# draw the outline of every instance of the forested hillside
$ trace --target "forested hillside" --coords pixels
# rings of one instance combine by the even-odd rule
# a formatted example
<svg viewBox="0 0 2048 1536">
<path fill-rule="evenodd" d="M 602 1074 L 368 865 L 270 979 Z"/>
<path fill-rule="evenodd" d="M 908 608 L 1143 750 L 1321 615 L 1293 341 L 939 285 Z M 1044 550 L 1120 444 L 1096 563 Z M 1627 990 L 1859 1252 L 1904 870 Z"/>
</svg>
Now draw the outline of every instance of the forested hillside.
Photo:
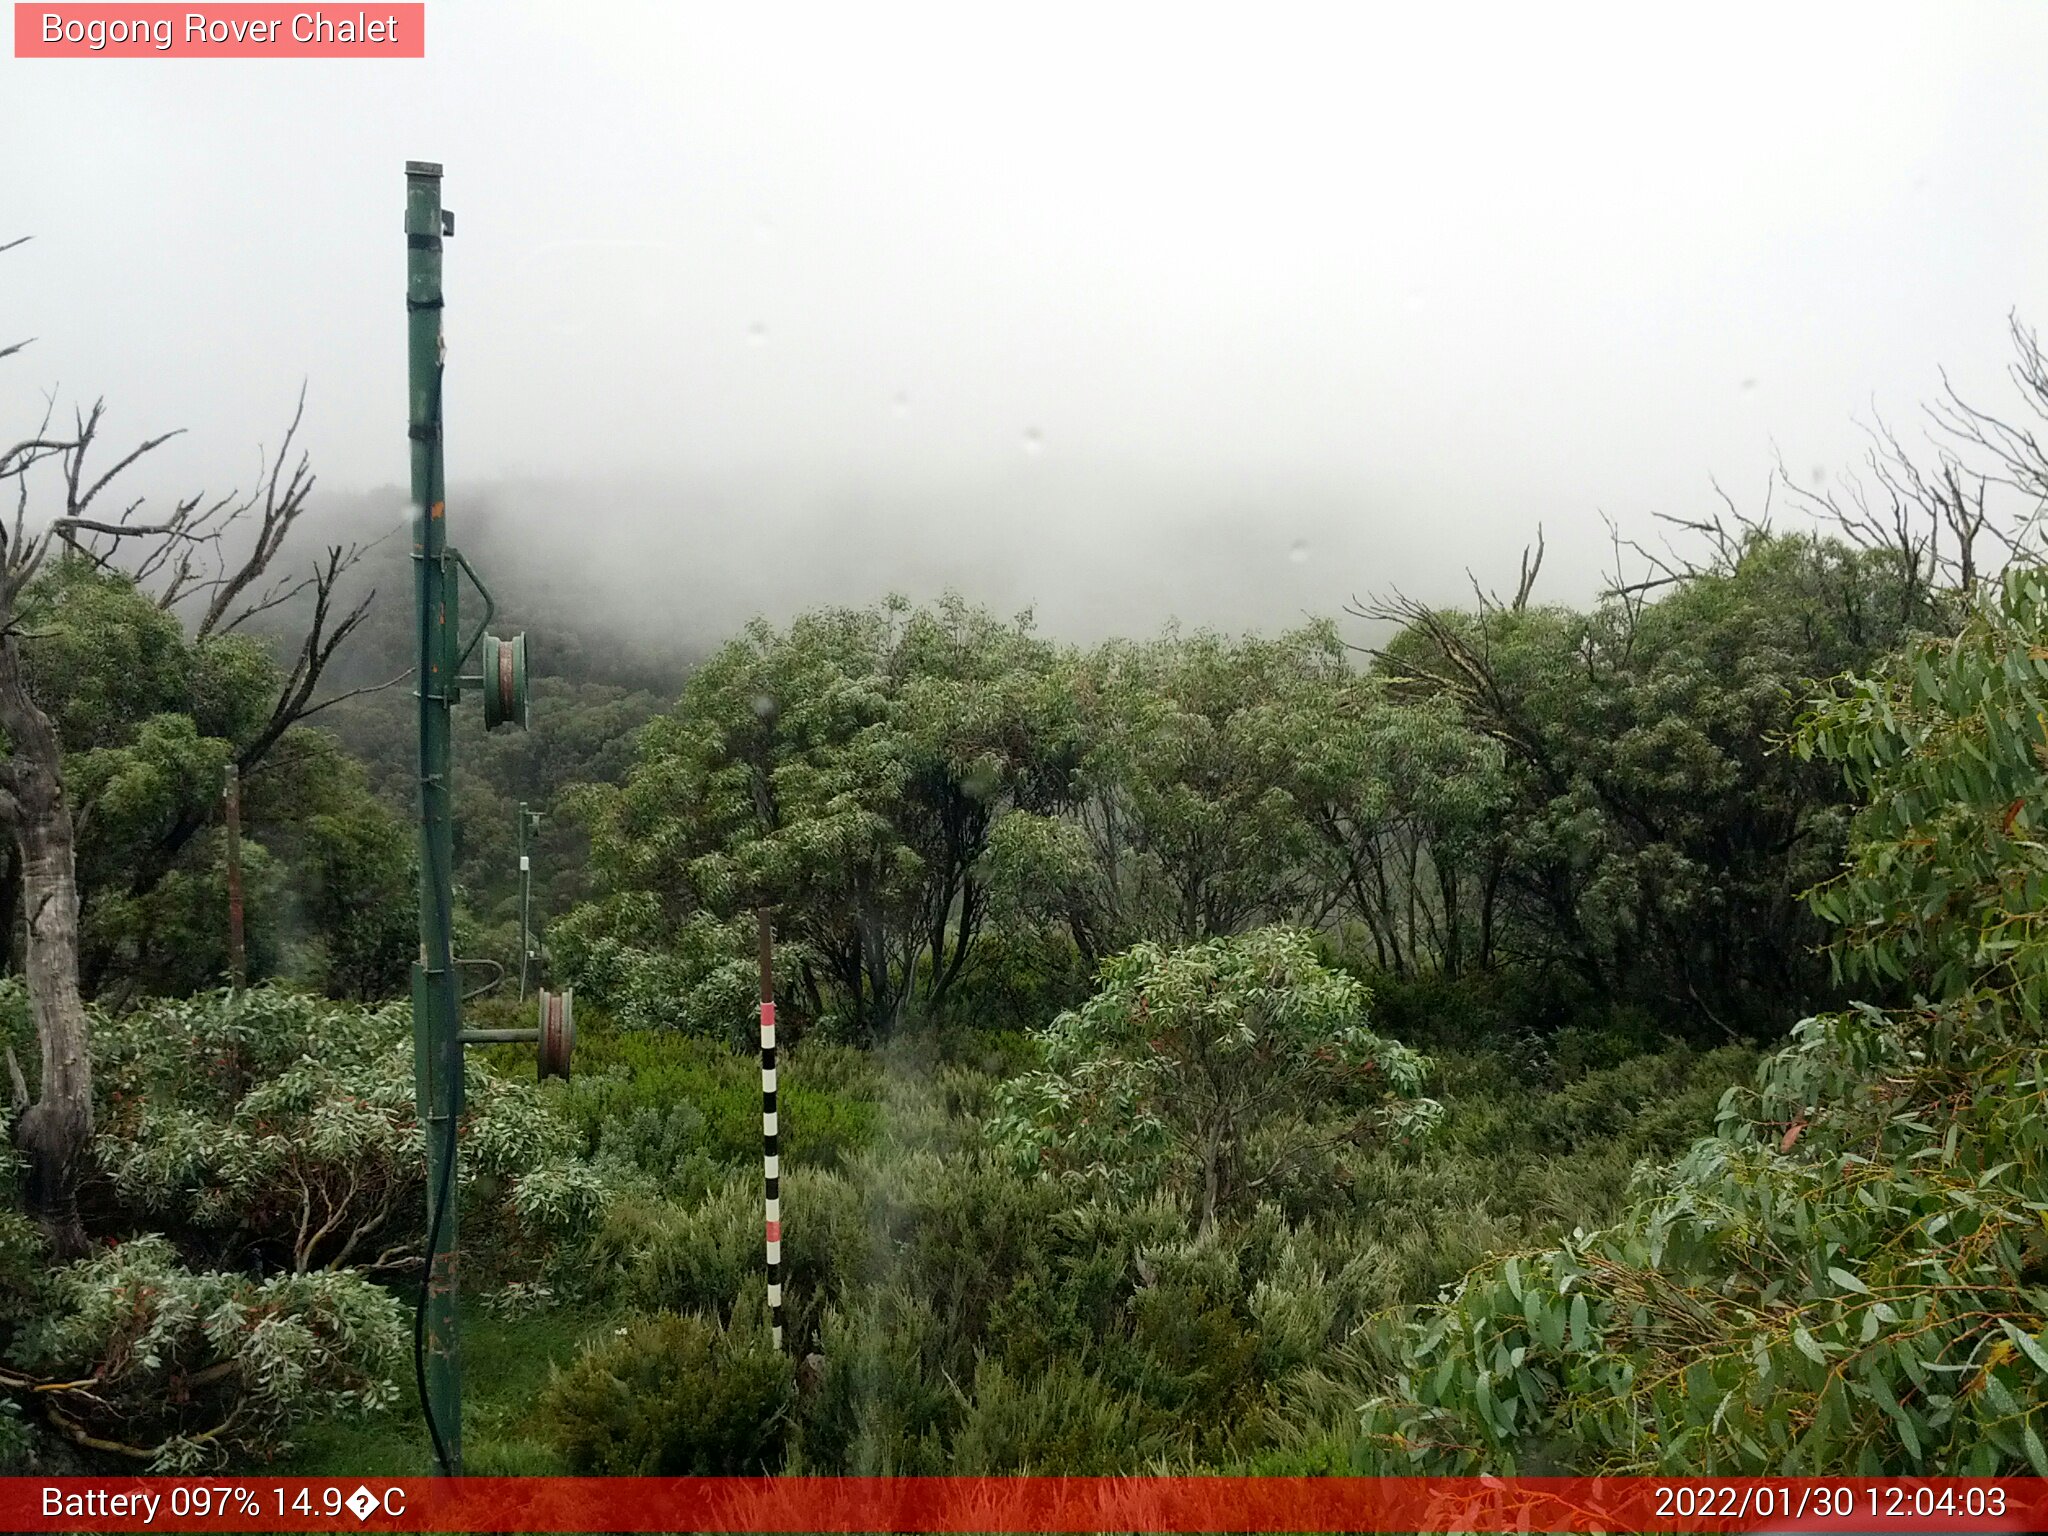
<svg viewBox="0 0 2048 1536">
<path fill-rule="evenodd" d="M 550 985 L 575 987 L 583 1037 L 572 1081 L 535 1084 L 522 1046 L 473 1052 L 462 1133 L 473 1472 L 2048 1471 L 2042 1035 L 2048 587 L 2027 525 L 1984 510 L 2014 488 L 2024 515 L 2048 488 L 2034 440 L 1969 414 L 1926 472 L 1881 440 L 1875 494 L 1685 524 L 1655 550 L 1616 541 L 1617 571 L 1592 603 L 1548 602 L 1538 543 L 1513 593 L 1447 609 L 1384 593 L 1282 632 L 1174 630 L 1082 646 L 952 595 L 760 620 L 699 655 L 466 533 L 508 626 L 533 633 L 532 730 L 458 733 L 458 954 L 516 966 L 516 806 L 543 813 L 534 855 Z M 73 474 L 52 534 L 11 533 L 0 663 L 9 816 L 75 845 L 77 1002 L 50 994 L 50 875 L 23 833 L 0 887 L 11 948 L 0 1003 L 13 1089 L 0 1246 L 0 1458 L 13 1467 L 423 1469 L 410 1354 L 425 1191 L 405 977 L 415 942 L 409 548 L 272 480 L 243 584 L 182 578 L 178 548 L 96 528 Z M 781 980 L 785 1348 L 770 1345 L 761 1260 L 755 921 L 767 911 Z M 229 984 L 222 781 L 240 772 L 250 985 Z M 2024 403 L 2048 409 L 2048 374 L 2020 332 Z M 11 466 L 76 469 L 91 436 Z M 472 1018 L 511 1018 L 480 968 Z M 89 1054 L 86 1126 L 60 1118 Z"/>
<path fill-rule="evenodd" d="M 528 632 L 532 704 L 527 732 L 486 732 L 474 709 L 457 715 L 456 877 L 460 955 L 517 969 L 518 807 L 523 802 L 541 817 L 530 841 L 535 918 L 561 914 L 593 893 L 586 877 L 588 837 L 561 796 L 576 784 L 617 781 L 631 760 L 635 730 L 674 699 L 698 652 L 685 642 L 661 639 L 659 624 L 641 626 L 607 606 L 601 589 L 552 564 L 538 564 L 515 542 L 504 541 L 487 511 L 466 525 L 462 543 L 476 566 L 494 573 L 495 630 Z M 337 506 L 327 537 L 353 537 L 366 548 L 345 589 L 356 599 L 376 595 L 362 625 L 336 667 L 333 688 L 340 701 L 320 718 L 322 726 L 363 768 L 373 793 L 400 820 L 409 841 L 417 811 L 417 710 L 409 679 L 414 645 L 411 548 L 405 529 L 391 533 L 390 497 L 360 497 Z M 302 614 L 287 604 L 266 617 L 272 634 L 287 642 Z M 414 938 L 407 927 L 385 990 L 400 991 Z M 479 615 L 472 595 L 464 626 L 473 628 Z M 476 982 L 493 973 L 479 967 Z"/>
</svg>

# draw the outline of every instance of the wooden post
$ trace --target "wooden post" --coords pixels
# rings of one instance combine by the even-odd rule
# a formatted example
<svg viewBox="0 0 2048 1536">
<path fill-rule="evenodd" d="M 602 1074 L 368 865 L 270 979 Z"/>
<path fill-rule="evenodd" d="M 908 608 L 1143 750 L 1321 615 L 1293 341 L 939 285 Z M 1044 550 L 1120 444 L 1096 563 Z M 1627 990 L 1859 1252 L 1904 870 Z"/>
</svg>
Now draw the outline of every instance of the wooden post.
<svg viewBox="0 0 2048 1536">
<path fill-rule="evenodd" d="M 224 790 L 228 911 L 229 970 L 232 991 L 239 993 L 246 983 L 246 959 L 244 935 L 244 900 L 241 863 L 239 769 L 234 761 L 227 764 Z"/>
</svg>

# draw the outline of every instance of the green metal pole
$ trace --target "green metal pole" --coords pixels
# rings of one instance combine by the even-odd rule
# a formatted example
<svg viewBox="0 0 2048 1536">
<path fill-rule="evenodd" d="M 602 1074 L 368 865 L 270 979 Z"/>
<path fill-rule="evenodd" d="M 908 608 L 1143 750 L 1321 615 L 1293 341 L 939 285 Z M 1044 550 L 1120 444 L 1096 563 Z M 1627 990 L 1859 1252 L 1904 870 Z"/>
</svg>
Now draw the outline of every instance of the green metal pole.
<svg viewBox="0 0 2048 1536">
<path fill-rule="evenodd" d="M 419 1109 L 427 1133 L 429 1253 L 420 1320 L 420 1377 L 431 1438 L 443 1473 L 459 1476 L 461 1468 L 461 1379 L 457 1307 L 458 1197 L 456 1126 L 463 1107 L 463 1066 L 458 1017 L 459 989 L 451 949 L 452 885 L 451 754 L 452 709 L 458 694 L 453 570 L 447 554 L 442 423 L 442 245 L 441 166 L 408 161 L 406 214 L 409 403 L 414 541 L 420 814 L 419 956 L 413 978 L 416 1077 Z"/>
</svg>

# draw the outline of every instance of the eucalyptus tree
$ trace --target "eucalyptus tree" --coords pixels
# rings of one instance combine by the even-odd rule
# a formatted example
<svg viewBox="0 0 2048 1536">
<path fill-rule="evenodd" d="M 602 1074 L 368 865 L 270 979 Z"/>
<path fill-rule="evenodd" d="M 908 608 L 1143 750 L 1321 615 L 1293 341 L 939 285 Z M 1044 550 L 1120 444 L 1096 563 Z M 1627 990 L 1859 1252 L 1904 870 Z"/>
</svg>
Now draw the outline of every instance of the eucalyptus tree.
<svg viewBox="0 0 2048 1536">
<path fill-rule="evenodd" d="M 302 577 L 277 576 L 274 568 L 308 503 L 314 480 L 304 455 L 291 459 L 298 416 L 250 495 L 186 496 L 154 514 L 127 492 L 135 468 L 175 433 L 148 438 L 108 461 L 102 402 L 59 422 L 54 404 L 27 434 L 0 450 L 0 492 L 14 501 L 13 517 L 0 530 L 0 724 L 8 754 L 0 763 L 0 815 L 13 846 L 27 985 L 39 1043 L 39 1076 L 33 1096 L 19 1063 L 9 1054 L 14 1138 L 27 1163 L 29 1207 L 60 1256 L 82 1252 L 86 1239 L 77 1201 L 92 1139 L 91 1055 L 81 978 L 77 806 L 67 783 L 67 724 L 105 741 L 120 710 L 118 669 L 98 669 L 108 696 L 77 687 L 77 674 L 39 655 L 38 647 L 77 633 L 70 622 L 74 607 L 100 613 L 103 573 L 148 594 L 149 605 L 173 620 L 140 637 L 88 621 L 87 648 L 132 644 L 154 665 L 176 650 L 215 683 L 257 668 L 260 654 L 235 640 L 235 631 L 257 614 L 304 597 L 310 612 L 297 649 L 225 747 L 246 774 L 311 713 L 326 664 L 364 615 L 369 600 L 345 612 L 334 599 L 337 583 L 357 552 L 336 545 Z M 205 792 L 173 795 L 154 837 L 136 850 L 129 886 L 139 893 L 159 884 L 207 821 L 220 781 L 216 775 Z M 140 731 L 131 746 L 154 771 L 182 776 L 221 754 L 172 724 Z M 178 619 L 190 614 L 184 644 L 173 644 Z M 27 343 L 0 346 L 2 359 Z"/>
<path fill-rule="evenodd" d="M 1643 588 L 1618 588 L 1588 612 L 1553 606 L 1485 604 L 1469 613 L 1395 599 L 1359 610 L 1404 626 L 1376 655 L 1376 670 L 1396 697 L 1445 703 L 1500 749 L 1507 793 L 1497 824 L 1499 871 L 1496 959 L 1572 970 L 1593 987 L 1738 1032 L 1766 1025 L 1826 990 L 1826 969 L 1814 956 L 1821 934 L 1798 897 L 1832 868 L 1842 849 L 1848 811 L 1837 779 L 1783 749 L 1804 701 L 1826 677 L 1872 663 L 1930 613 L 1902 606 L 1895 568 L 1884 556 L 1827 537 L 1745 531 L 1650 599 Z"/>
<path fill-rule="evenodd" d="M 2022 564 L 1981 580 L 1957 635 L 1915 637 L 1882 663 L 1833 685 L 1799 726 L 1790 749 L 1841 778 L 1857 800 L 1845 864 L 1812 895 L 1847 983 L 1912 999 L 1894 1010 L 1866 1003 L 1802 1020 L 1750 1089 L 1728 1094 L 1714 1128 L 1672 1168 L 1644 1177 L 1639 1201 L 1612 1227 L 1475 1270 L 1444 1302 L 1389 1330 L 1390 1372 L 1364 1412 L 1370 1471 L 1456 1473 L 1552 1466 L 1561 1447 L 1580 1473 L 2048 1475 L 2048 1336 L 2040 1194 L 2048 1175 L 2048 1084 L 2039 1047 L 2048 998 L 2048 877 L 2041 722 L 2048 712 L 2048 577 Z"/>
<path fill-rule="evenodd" d="M 747 1017 L 752 910 L 769 907 L 801 1014 L 837 1017 L 852 1035 L 869 1040 L 889 1032 L 913 1005 L 936 1005 L 967 967 L 990 904 L 983 860 L 992 823 L 1009 808 L 1040 805 L 1061 793 L 1070 704 L 1052 667 L 1053 648 L 1031 632 L 1028 616 L 1009 622 L 952 597 L 926 608 L 894 600 L 874 608 L 812 610 L 782 630 L 757 620 L 694 673 L 675 708 L 642 728 L 636 762 L 622 785 L 585 790 L 579 809 L 591 828 L 593 868 L 608 894 L 577 909 L 553 929 L 557 958 L 633 1022 L 726 1031 Z"/>
<path fill-rule="evenodd" d="M 1449 700 L 1439 697 L 1401 698 L 1378 676 L 1357 674 L 1296 689 L 1276 699 L 1272 716 L 1289 766 L 1285 782 L 1312 834 L 1308 866 L 1332 910 L 1364 925 L 1378 967 L 1399 977 L 1424 972 L 1455 976 L 1468 967 L 1493 965 L 1502 868 L 1496 827 L 1508 800 L 1503 755 L 1497 743 L 1468 724 Z"/>
<path fill-rule="evenodd" d="M 1019 806 L 993 830 L 990 869 L 1007 907 L 1028 920 L 1063 927 L 1090 966 L 1141 939 L 1180 944 L 1285 918 L 1316 922 L 1331 909 L 1331 895 L 1314 864 L 1315 838 L 1293 785 L 1302 711 L 1328 712 L 1351 676 L 1346 654 L 1330 626 L 1314 626 L 1275 639 L 1174 632 L 1148 642 L 1116 641 L 1062 659 L 1062 689 L 1073 701 L 1070 778 L 1044 806 Z"/>
</svg>

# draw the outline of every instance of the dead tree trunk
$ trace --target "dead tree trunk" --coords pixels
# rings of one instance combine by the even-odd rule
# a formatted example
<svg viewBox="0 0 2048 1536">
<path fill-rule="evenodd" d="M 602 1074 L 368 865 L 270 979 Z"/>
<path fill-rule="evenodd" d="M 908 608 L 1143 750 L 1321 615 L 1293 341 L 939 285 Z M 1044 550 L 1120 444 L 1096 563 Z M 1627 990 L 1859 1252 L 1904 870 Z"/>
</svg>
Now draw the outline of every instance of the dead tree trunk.
<svg viewBox="0 0 2048 1536">
<path fill-rule="evenodd" d="M 148 438 L 102 471 L 86 470 L 105 415 L 103 403 L 75 412 L 72 430 L 53 429 L 54 404 L 34 434 L 0 448 L 0 485 L 12 491 L 13 515 L 0 523 L 0 727 L 8 754 L 0 760 L 0 818 L 18 854 L 27 988 L 39 1040 L 41 1073 L 34 1098 L 10 1049 L 6 1056 L 14 1110 L 13 1139 L 28 1162 L 28 1205 L 61 1260 L 87 1248 L 78 1195 L 89 1167 L 94 1130 L 88 1024 L 81 991 L 75 830 L 63 787 L 63 748 L 52 721 L 37 704 L 22 666 L 20 621 L 23 598 L 51 551 L 118 570 L 117 551 L 134 551 L 137 562 L 124 572 L 166 612 L 204 593 L 209 603 L 192 639 L 200 645 L 311 589 L 314 613 L 269 719 L 250 741 L 235 743 L 235 765 L 243 774 L 295 725 L 335 701 L 311 699 L 334 652 L 368 613 L 369 596 L 344 615 L 336 612 L 337 583 L 362 552 L 333 546 L 308 576 L 262 585 L 306 505 L 314 480 L 304 452 L 286 473 L 304 404 L 304 394 L 279 452 L 250 496 L 181 500 L 157 523 L 136 522 L 139 498 L 118 513 L 99 515 L 94 503 L 120 476 L 176 434 Z M 30 528 L 28 479 L 44 464 L 54 465 L 63 501 L 46 523 Z M 204 819 L 190 808 L 149 864 L 158 879 Z M 250 552 L 232 567 L 221 553 L 224 534 L 253 513 L 259 520 Z M 0 344 L 2 360 L 27 343 Z M 21 241 L 0 242 L 0 253 Z"/>
<path fill-rule="evenodd" d="M 25 977 L 40 1046 L 40 1081 L 32 1102 L 17 1062 L 8 1058 L 15 1114 L 14 1141 L 28 1163 L 28 1206 L 59 1260 L 77 1257 L 88 1247 L 77 1199 L 91 1153 L 93 1117 L 88 1029 L 78 974 L 78 892 L 75 873 L 72 823 L 63 793 L 61 749 L 52 723 L 31 698 L 22 674 L 15 635 L 0 635 L 0 722 L 14 751 L 0 768 L 0 814 L 7 819 L 20 863 L 26 935 Z"/>
</svg>

